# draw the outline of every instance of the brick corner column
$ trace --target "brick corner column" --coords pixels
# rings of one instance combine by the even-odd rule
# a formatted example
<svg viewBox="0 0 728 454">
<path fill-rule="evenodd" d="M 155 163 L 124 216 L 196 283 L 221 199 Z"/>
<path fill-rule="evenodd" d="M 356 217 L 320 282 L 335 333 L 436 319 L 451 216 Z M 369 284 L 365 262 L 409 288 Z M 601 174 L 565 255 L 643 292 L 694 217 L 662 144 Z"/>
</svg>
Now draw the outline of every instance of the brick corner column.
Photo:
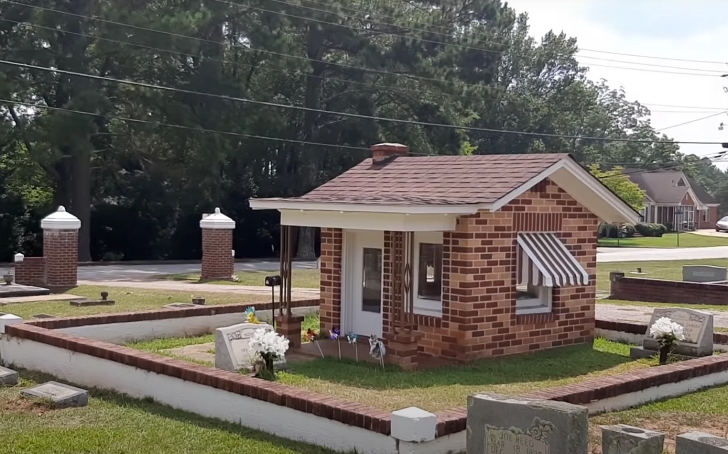
<svg viewBox="0 0 728 454">
<path fill-rule="evenodd" d="M 77 286 L 78 250 L 78 232 L 81 226 L 81 221 L 71 214 L 67 212 L 63 206 L 59 206 L 57 211 L 44 218 L 40 223 L 43 230 L 43 245 L 45 264 L 46 285 L 53 291 L 63 291 Z"/>
<path fill-rule="evenodd" d="M 215 208 L 215 213 L 209 216 L 203 215 L 203 219 L 199 222 L 202 230 L 202 252 L 201 279 L 206 280 L 230 280 L 234 275 L 233 231 L 236 225 L 235 221 L 220 212 L 220 208 Z"/>
<path fill-rule="evenodd" d="M 341 293 L 342 277 L 341 273 L 343 253 L 343 230 L 334 228 L 322 228 L 321 232 L 320 281 L 320 330 L 322 335 L 333 329 L 341 326 Z"/>
<path fill-rule="evenodd" d="M 385 335 L 386 346 L 387 348 L 385 360 L 393 364 L 398 366 L 404 370 L 413 370 L 417 368 L 418 345 L 422 335 L 417 333 L 411 334 L 391 334 Z"/>
<path fill-rule="evenodd" d="M 275 317 L 275 328 L 277 333 L 289 340 L 289 349 L 297 349 L 301 347 L 302 339 L 302 324 L 305 318 L 301 316 L 294 316 L 282 315 Z"/>
</svg>

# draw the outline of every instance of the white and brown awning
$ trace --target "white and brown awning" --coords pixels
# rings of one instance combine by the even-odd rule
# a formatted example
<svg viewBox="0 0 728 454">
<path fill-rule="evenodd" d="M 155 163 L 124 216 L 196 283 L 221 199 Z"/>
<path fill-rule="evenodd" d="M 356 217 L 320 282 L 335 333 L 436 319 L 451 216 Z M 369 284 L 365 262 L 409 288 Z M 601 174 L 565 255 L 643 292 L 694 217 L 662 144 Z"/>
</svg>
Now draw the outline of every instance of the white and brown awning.
<svg viewBox="0 0 728 454">
<path fill-rule="evenodd" d="M 552 233 L 518 233 L 517 242 L 519 247 L 517 273 L 517 283 L 522 284 L 529 284 L 548 287 L 558 287 L 572 285 L 588 285 L 589 279 L 588 273 L 569 251 L 561 240 Z"/>
</svg>

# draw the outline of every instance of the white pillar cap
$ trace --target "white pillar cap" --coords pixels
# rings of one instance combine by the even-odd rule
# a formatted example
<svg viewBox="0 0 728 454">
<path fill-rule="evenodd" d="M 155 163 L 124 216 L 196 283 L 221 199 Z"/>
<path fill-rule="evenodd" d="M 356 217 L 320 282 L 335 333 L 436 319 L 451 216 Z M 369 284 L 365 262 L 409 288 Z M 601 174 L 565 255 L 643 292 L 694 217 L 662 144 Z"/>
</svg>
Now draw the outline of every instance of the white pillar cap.
<svg viewBox="0 0 728 454">
<path fill-rule="evenodd" d="M 67 212 L 63 206 L 59 206 L 58 210 L 55 212 L 42 219 L 41 224 L 42 229 L 59 230 L 79 230 L 81 227 L 81 222 L 78 218 Z"/>
<path fill-rule="evenodd" d="M 236 223 L 229 217 L 221 213 L 220 208 L 215 208 L 215 213 L 211 215 L 204 217 L 200 222 L 200 227 L 203 229 L 235 229 Z"/>
<path fill-rule="evenodd" d="M 19 263 L 24 261 L 24 254 L 20 253 L 18 253 L 14 255 L 14 262 Z"/>
</svg>

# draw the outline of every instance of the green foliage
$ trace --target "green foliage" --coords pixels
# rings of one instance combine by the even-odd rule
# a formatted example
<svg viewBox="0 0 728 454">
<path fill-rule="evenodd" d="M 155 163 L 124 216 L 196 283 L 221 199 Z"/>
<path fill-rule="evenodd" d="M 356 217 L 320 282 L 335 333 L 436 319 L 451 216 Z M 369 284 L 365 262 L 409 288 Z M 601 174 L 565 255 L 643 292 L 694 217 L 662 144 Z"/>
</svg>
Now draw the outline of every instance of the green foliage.
<svg viewBox="0 0 728 454">
<path fill-rule="evenodd" d="M 634 226 L 636 230 L 642 237 L 662 237 L 668 230 L 665 225 L 660 224 L 648 223 L 650 224 L 641 223 Z"/>
<path fill-rule="evenodd" d="M 65 14 L 0 2 L 0 55 L 3 59 L 99 76 L 302 107 L 308 110 L 282 109 L 196 95 L 168 92 L 7 65 L 0 76 L 0 98 L 57 108 L 98 113 L 98 117 L 8 104 L 0 105 L 0 181 L 11 222 L 0 223 L 0 245 L 30 253 L 39 229 L 37 220 L 61 204 L 82 220 L 80 258 L 191 259 L 200 257 L 199 215 L 218 206 L 238 222 L 233 247 L 251 257 L 268 256 L 278 244 L 277 213 L 250 211 L 248 197 L 298 196 L 347 170 L 367 156 L 367 151 L 312 145 L 305 142 L 365 148 L 382 141 L 406 143 L 415 153 L 459 155 L 497 153 L 568 152 L 584 165 L 598 165 L 612 173 L 614 162 L 641 169 L 677 164 L 728 205 L 728 178 L 708 161 L 679 154 L 677 144 L 626 143 L 445 128 L 343 117 L 321 111 L 341 112 L 455 126 L 573 136 L 669 140 L 651 127 L 649 110 L 606 83 L 591 81 L 576 59 L 577 40 L 551 31 L 538 40 L 528 36 L 528 19 L 499 0 L 444 0 L 433 15 L 431 1 L 361 3 L 353 0 L 333 0 L 315 8 L 296 2 L 251 1 L 240 6 L 212 0 L 167 2 L 39 0 L 30 5 L 71 13 Z M 632 206 L 639 209 L 643 200 L 620 177 L 603 179 Z M 315 232 L 302 228 L 298 244 L 299 257 L 311 257 L 315 248 Z M 136 29 L 81 17 L 88 16 L 133 25 Z M 109 117 L 135 118 L 152 123 L 135 123 Z M 229 132 L 234 135 L 203 133 L 203 129 Z M 160 126 L 165 123 L 192 128 L 185 130 Z M 284 142 L 249 137 L 280 137 Z"/>
<path fill-rule="evenodd" d="M 600 165 L 594 164 L 589 167 L 590 172 L 606 186 L 626 203 L 636 210 L 641 210 L 644 206 L 644 202 L 645 192 L 635 183 L 630 180 L 628 175 L 624 173 L 622 167 L 614 167 L 613 169 L 605 171 L 600 170 Z"/>
</svg>

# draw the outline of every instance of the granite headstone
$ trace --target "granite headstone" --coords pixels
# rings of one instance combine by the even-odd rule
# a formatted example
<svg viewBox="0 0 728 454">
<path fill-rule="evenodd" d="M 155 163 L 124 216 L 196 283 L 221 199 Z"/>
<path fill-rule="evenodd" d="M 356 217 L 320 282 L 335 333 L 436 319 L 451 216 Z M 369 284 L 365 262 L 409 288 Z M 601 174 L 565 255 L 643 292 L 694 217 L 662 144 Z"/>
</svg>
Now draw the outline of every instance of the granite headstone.
<svg viewBox="0 0 728 454">
<path fill-rule="evenodd" d="M 728 439 L 727 439 L 710 434 L 701 432 L 691 432 L 684 434 L 678 435 L 676 439 L 676 454 L 728 454 Z"/>
<path fill-rule="evenodd" d="M 19 373 L 11 369 L 0 366 L 0 386 L 16 386 L 19 382 Z"/>
<path fill-rule="evenodd" d="M 683 281 L 688 282 L 704 283 L 715 282 L 720 282 L 728 280 L 728 269 L 723 267 L 710 266 L 704 265 L 685 265 L 683 268 Z"/>
<path fill-rule="evenodd" d="M 226 327 L 216 329 L 215 344 L 215 367 L 221 369 L 234 372 L 242 369 L 249 370 L 252 366 L 254 359 L 249 349 L 249 342 L 256 330 L 261 329 L 272 331 L 273 327 L 266 323 L 243 323 Z M 286 368 L 286 361 L 284 357 L 275 362 L 276 369 L 280 370 Z"/>
<path fill-rule="evenodd" d="M 658 432 L 643 429 L 622 424 L 612 426 L 602 426 L 602 454 L 663 454 L 665 434 Z"/>
<path fill-rule="evenodd" d="M 89 396 L 88 391 L 68 385 L 52 381 L 34 387 L 26 389 L 21 392 L 22 397 L 49 399 L 55 408 L 76 407 L 87 406 Z"/>
<path fill-rule="evenodd" d="M 654 339 L 650 337 L 649 329 L 659 318 L 666 317 L 679 324 L 684 328 L 685 340 L 679 342 L 673 353 L 680 355 L 696 357 L 712 355 L 714 350 L 713 339 L 713 315 L 708 313 L 698 311 L 684 308 L 662 308 L 655 309 L 649 323 L 645 337 L 643 341 L 643 349 L 656 352 L 659 351 L 659 343 Z"/>
<path fill-rule="evenodd" d="M 561 402 L 532 400 L 494 395 L 479 394 L 468 397 L 468 407 L 466 439 L 467 454 L 586 454 L 588 447 L 588 408 Z"/>
</svg>

